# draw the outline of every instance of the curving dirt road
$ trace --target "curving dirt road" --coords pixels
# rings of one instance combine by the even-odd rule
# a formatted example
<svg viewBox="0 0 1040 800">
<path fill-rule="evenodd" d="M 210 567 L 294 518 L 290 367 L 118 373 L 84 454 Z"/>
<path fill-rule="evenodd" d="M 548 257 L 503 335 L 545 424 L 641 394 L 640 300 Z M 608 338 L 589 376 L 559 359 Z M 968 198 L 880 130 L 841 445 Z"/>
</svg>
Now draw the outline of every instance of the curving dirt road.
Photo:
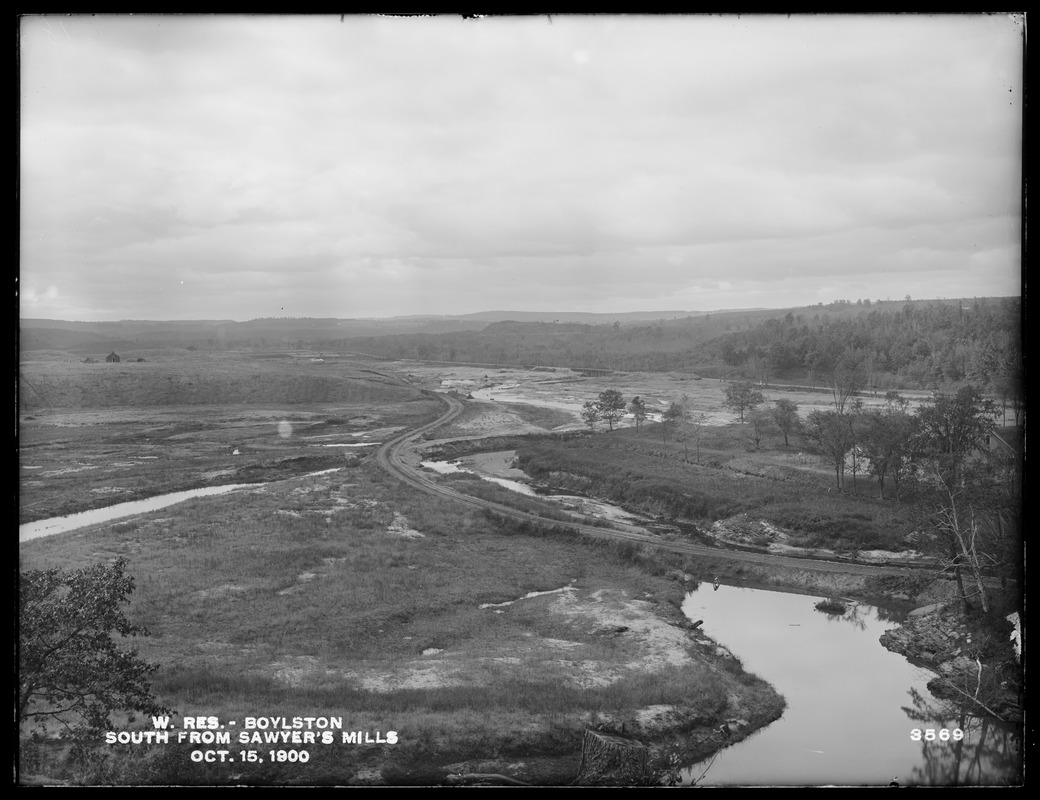
<svg viewBox="0 0 1040 800">
<path fill-rule="evenodd" d="M 648 533 L 600 528 L 576 522 L 561 523 L 490 501 L 462 494 L 438 483 L 424 474 L 421 468 L 407 458 L 417 440 L 425 434 L 450 422 L 461 413 L 464 404 L 450 395 L 429 393 L 448 405 L 446 412 L 437 419 L 418 428 L 401 434 L 386 442 L 377 452 L 377 461 L 386 471 L 403 482 L 417 489 L 473 508 L 490 511 L 516 520 L 545 525 L 563 526 L 591 537 L 639 542 L 675 552 L 743 562 L 782 566 L 819 571 L 863 575 L 906 575 L 909 568 L 904 565 L 876 565 L 842 561 L 833 561 L 719 549 L 692 543 L 667 541 Z"/>
</svg>

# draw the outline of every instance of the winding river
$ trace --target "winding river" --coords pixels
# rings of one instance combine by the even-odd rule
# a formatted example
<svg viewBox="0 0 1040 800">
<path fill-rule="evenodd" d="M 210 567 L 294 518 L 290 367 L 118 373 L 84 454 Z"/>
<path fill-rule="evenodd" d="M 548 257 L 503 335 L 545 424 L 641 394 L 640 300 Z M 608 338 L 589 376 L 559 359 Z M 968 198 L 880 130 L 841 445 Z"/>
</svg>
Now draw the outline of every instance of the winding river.
<svg viewBox="0 0 1040 800">
<path fill-rule="evenodd" d="M 741 659 L 745 667 L 773 685 L 788 701 L 783 717 L 708 761 L 690 766 L 683 772 L 684 784 L 703 786 L 825 786 L 992 785 L 1017 784 L 1021 778 L 1020 743 L 1013 729 L 951 711 L 932 697 L 926 685 L 935 673 L 914 666 L 906 658 L 883 647 L 878 640 L 884 631 L 897 626 L 902 618 L 872 605 L 848 602 L 845 614 L 826 614 L 814 608 L 820 597 L 705 583 L 686 597 L 683 610 L 691 620 L 703 620 L 702 630 Z M 452 462 L 423 462 L 424 467 L 440 472 L 469 471 L 521 494 L 546 496 L 528 484 L 489 473 L 479 456 Z M 598 500 L 594 508 L 584 506 L 581 511 L 610 518 L 648 522 Z M 511 463 L 508 453 L 498 455 L 503 463 Z"/>
<path fill-rule="evenodd" d="M 703 620 L 702 630 L 742 660 L 745 668 L 772 684 L 788 701 L 782 718 L 703 763 L 691 765 L 682 772 L 685 785 L 802 786 L 841 785 L 863 786 L 914 785 L 1007 785 L 1021 782 L 1020 740 L 1012 729 L 944 709 L 925 688 L 932 675 L 882 647 L 878 640 L 883 631 L 898 624 L 898 618 L 874 606 L 850 603 L 845 614 L 831 615 L 815 610 L 816 597 L 705 583 L 687 596 L 682 609 L 691 620 Z M 222 494 L 263 484 L 231 484 L 173 493 L 19 526 L 19 542 L 73 530 L 86 525 L 134 516 L 198 497 Z M 533 493 L 527 484 L 484 474 L 486 478 L 520 492 Z M 459 466 L 427 461 L 425 467 L 447 472 Z M 928 730 L 936 731 L 934 740 L 928 741 Z M 944 730 L 952 737 L 942 740 Z"/>
<path fill-rule="evenodd" d="M 712 785 L 888 786 L 894 779 L 900 785 L 1004 785 L 1020 781 L 1020 746 L 1012 730 L 970 716 L 949 714 L 925 687 L 934 674 L 885 649 L 878 641 L 882 633 L 898 624 L 899 619 L 874 606 L 850 603 L 845 615 L 829 615 L 814 609 L 818 598 L 801 595 L 705 583 L 687 596 L 682 609 L 691 620 L 703 620 L 703 631 L 740 658 L 745 668 L 771 683 L 788 701 L 782 718 L 708 761 L 690 766 L 684 773 L 685 784 Z M 934 741 L 925 741 L 929 729 L 936 731 Z M 950 732 L 950 740 L 940 741 L 943 729 Z M 958 730 L 965 734 L 960 741 L 952 740 Z"/>
</svg>

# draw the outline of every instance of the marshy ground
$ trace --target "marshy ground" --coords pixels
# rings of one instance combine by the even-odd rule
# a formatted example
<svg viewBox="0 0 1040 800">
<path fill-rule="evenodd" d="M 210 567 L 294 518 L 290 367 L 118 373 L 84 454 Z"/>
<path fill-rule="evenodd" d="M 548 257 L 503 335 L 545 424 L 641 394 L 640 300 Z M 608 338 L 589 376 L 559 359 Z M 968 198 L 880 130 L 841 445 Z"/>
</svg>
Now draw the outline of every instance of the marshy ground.
<svg viewBox="0 0 1040 800">
<path fill-rule="evenodd" d="M 576 773 L 582 729 L 588 724 L 618 726 L 660 745 L 682 736 L 691 760 L 720 745 L 711 734 L 719 719 L 739 717 L 758 725 L 780 714 L 782 698 L 687 626 L 679 608 L 693 565 L 628 546 L 588 542 L 562 531 L 531 530 L 419 493 L 379 470 L 365 448 L 321 446 L 375 442 L 436 415 L 439 406 L 412 377 L 386 378 L 392 370 L 342 362 L 180 354 L 143 363 L 83 364 L 55 355 L 20 365 L 33 390 L 20 410 L 20 520 L 25 521 L 181 489 L 223 483 L 257 482 L 265 485 L 22 544 L 20 568 L 77 567 L 126 555 L 136 584 L 129 615 L 152 634 L 136 643 L 144 657 L 161 665 L 153 683 L 158 698 L 184 716 L 341 716 L 351 730 L 397 731 L 398 744 L 312 747 L 308 763 L 212 764 L 192 762 L 188 745 L 100 747 L 95 760 L 61 775 L 60 747 L 51 749 L 46 773 L 93 783 L 440 784 L 455 772 L 495 772 L 533 783 L 568 783 Z M 502 411 L 520 432 L 567 426 L 567 411 L 530 405 Z M 145 719 L 114 720 L 117 730 L 149 728 Z M 458 435 L 485 414 L 457 420 Z M 500 432 L 496 422 L 476 433 Z"/>
</svg>

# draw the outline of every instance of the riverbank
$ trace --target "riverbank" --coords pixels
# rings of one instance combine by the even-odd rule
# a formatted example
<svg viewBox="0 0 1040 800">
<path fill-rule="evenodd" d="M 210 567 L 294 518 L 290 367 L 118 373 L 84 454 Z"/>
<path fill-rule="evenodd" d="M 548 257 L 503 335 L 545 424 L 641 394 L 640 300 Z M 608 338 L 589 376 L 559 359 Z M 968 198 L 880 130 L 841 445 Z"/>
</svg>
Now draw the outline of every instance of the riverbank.
<svg viewBox="0 0 1040 800">
<path fill-rule="evenodd" d="M 909 613 L 902 625 L 885 633 L 880 640 L 883 646 L 932 671 L 936 675 L 928 684 L 928 689 L 935 697 L 961 706 L 976 714 L 992 716 L 1004 722 L 1021 723 L 1024 709 L 1024 689 L 1020 658 L 1015 649 L 1017 614 L 1010 614 L 1004 620 L 964 614 L 958 599 L 952 593 L 944 600 L 920 606 Z"/>
</svg>

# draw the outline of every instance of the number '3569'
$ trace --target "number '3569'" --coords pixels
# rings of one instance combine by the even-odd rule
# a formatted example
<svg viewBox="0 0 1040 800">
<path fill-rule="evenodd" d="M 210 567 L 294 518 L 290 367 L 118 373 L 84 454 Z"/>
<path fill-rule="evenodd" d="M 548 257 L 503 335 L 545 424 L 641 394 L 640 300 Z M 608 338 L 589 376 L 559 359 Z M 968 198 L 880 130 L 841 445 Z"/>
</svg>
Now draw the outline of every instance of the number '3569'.
<svg viewBox="0 0 1040 800">
<path fill-rule="evenodd" d="M 911 741 L 951 741 L 959 741 L 963 739 L 964 735 L 963 730 L 956 728 L 951 730 L 946 728 L 938 729 L 915 729 L 911 730 L 910 735 Z"/>
</svg>

